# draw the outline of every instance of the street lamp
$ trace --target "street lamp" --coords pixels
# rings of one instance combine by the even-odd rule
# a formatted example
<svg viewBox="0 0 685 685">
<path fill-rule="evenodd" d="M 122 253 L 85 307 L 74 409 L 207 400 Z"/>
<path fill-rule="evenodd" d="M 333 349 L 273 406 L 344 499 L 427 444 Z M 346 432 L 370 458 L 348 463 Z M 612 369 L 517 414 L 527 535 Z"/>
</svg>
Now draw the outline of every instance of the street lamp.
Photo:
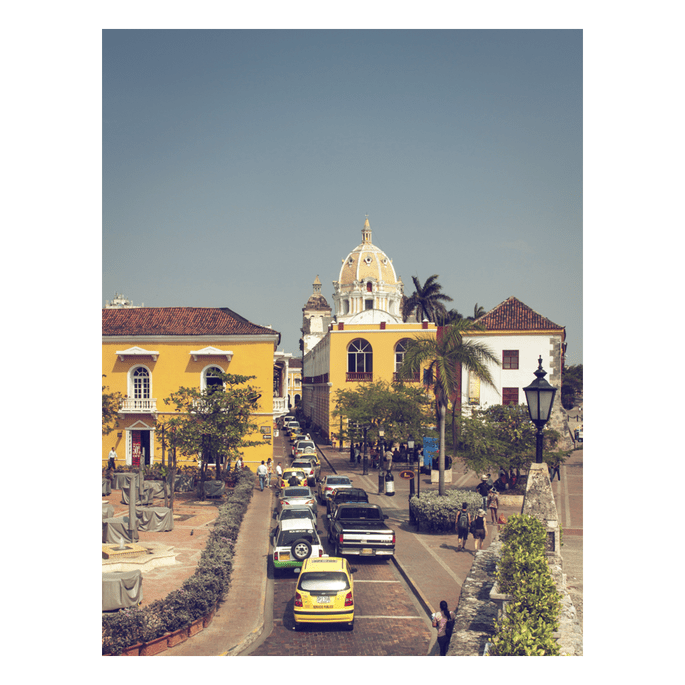
<svg viewBox="0 0 685 685">
<path fill-rule="evenodd" d="M 542 463 L 543 429 L 545 425 L 549 420 L 554 399 L 557 389 L 549 384 L 543 377 L 547 374 L 542 368 L 542 358 L 540 355 L 538 368 L 534 373 L 536 379 L 528 386 L 523 389 L 525 393 L 531 422 L 537 427 L 536 444 L 536 463 Z"/>
</svg>

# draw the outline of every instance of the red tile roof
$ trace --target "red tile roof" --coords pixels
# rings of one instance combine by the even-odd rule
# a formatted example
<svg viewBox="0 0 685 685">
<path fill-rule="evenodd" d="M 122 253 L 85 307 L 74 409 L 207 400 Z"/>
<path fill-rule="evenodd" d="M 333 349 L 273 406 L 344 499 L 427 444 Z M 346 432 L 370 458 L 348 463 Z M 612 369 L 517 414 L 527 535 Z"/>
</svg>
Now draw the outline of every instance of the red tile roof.
<svg viewBox="0 0 685 685">
<path fill-rule="evenodd" d="M 193 335 L 203 336 L 212 335 L 222 336 L 231 335 L 277 335 L 280 342 L 280 334 L 270 328 L 253 324 L 228 308 L 175 307 L 162 308 L 115 308 L 102 310 L 102 336 Z"/>
<path fill-rule="evenodd" d="M 474 322 L 481 325 L 488 331 L 507 330 L 518 330 L 522 331 L 539 330 L 555 330 L 563 331 L 564 327 L 556 324 L 533 310 L 514 297 L 510 297 Z"/>
</svg>

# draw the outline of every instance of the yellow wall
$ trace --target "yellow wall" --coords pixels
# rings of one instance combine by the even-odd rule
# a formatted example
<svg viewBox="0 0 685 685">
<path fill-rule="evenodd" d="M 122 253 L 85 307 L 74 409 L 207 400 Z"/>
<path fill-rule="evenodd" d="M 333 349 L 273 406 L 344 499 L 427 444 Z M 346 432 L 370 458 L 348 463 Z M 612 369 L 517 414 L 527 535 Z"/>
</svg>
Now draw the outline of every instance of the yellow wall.
<svg viewBox="0 0 685 685">
<path fill-rule="evenodd" d="M 127 338 L 113 342 L 103 342 L 102 350 L 103 374 L 102 385 L 125 396 L 129 393 L 128 384 L 128 372 L 132 368 L 143 364 L 150 372 L 150 397 L 155 399 L 158 416 L 175 411 L 173 405 L 166 405 L 163 400 L 180 387 L 201 387 L 201 372 L 208 366 L 217 366 L 227 373 L 256 376 L 247 382 L 262 394 L 251 420 L 259 426 L 268 426 L 273 436 L 273 391 L 272 387 L 274 342 L 267 337 L 266 341 L 238 342 L 228 339 L 169 341 L 164 342 Z M 119 426 L 107 436 L 103 436 L 102 464 L 106 466 L 109 449 L 114 446 L 117 453 L 117 465 L 126 464 L 126 429 L 140 420 L 151 427 L 154 423 L 152 414 L 119 414 Z M 258 446 L 245 448 L 243 452 L 246 464 L 256 466 L 262 459 L 266 460 L 273 455 L 272 443 L 262 439 L 261 432 L 245 437 L 263 442 Z M 202 349 L 209 346 L 234 352 L 230 362 L 223 356 L 203 356 L 194 361 L 190 351 Z M 156 362 L 148 355 L 127 357 L 122 362 L 115 353 L 135 346 L 160 353 Z M 153 449 L 153 463 L 161 463 L 161 446 L 158 431 Z M 192 459 L 177 454 L 178 465 L 193 465 Z"/>
<path fill-rule="evenodd" d="M 361 383 L 347 381 L 347 350 L 350 343 L 357 338 L 365 339 L 371 346 L 373 353 L 373 383 L 382 380 L 392 384 L 395 370 L 395 345 L 402 339 L 411 339 L 421 335 L 436 336 L 437 327 L 431 323 L 427 329 L 423 329 L 421 324 L 403 323 L 405 324 L 386 324 L 385 330 L 381 329 L 379 324 L 355 325 L 346 324 L 341 332 L 336 327 L 328 333 L 329 343 L 328 380 L 331 385 L 318 384 L 308 394 L 312 402 L 327 405 L 323 418 L 317 410 L 323 431 L 330 437 L 339 432 L 339 419 L 332 417 L 335 406 L 336 390 L 341 389 L 355 390 Z"/>
</svg>

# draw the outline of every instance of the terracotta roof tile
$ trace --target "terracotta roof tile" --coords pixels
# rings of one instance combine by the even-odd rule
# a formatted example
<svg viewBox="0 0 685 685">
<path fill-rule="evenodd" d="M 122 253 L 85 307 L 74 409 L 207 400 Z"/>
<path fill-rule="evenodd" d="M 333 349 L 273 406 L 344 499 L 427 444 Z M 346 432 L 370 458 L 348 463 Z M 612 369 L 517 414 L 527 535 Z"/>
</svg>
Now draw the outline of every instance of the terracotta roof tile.
<svg viewBox="0 0 685 685">
<path fill-rule="evenodd" d="M 102 336 L 190 335 L 276 335 L 280 338 L 280 334 L 270 328 L 253 324 L 228 308 L 175 307 L 162 308 L 143 308 L 102 309 Z"/>
<path fill-rule="evenodd" d="M 556 324 L 533 310 L 514 297 L 510 297 L 476 320 L 476 323 L 480 324 L 487 330 L 493 331 L 498 330 L 519 330 L 523 331 L 536 330 L 550 330 L 555 329 L 563 331 L 564 327 Z"/>
</svg>

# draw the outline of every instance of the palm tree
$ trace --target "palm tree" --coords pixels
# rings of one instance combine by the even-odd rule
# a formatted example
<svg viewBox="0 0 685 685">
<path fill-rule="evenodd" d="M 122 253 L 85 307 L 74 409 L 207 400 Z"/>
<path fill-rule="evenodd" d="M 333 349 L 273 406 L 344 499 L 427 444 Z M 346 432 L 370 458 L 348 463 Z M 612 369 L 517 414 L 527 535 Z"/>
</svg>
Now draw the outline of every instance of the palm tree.
<svg viewBox="0 0 685 685">
<path fill-rule="evenodd" d="M 440 326 L 446 326 L 450 325 L 455 322 L 464 318 L 458 310 L 454 309 L 451 309 L 443 314 L 438 315 L 436 323 Z"/>
<path fill-rule="evenodd" d="M 474 307 L 474 312 L 473 317 L 467 317 L 468 320 L 473 321 L 474 321 L 482 316 L 486 314 L 486 310 L 481 306 L 479 306 L 477 302 Z"/>
<path fill-rule="evenodd" d="M 429 277 L 422 286 L 417 276 L 411 276 L 414 283 L 415 291 L 410 297 L 405 299 L 403 303 L 403 320 L 406 321 L 415 311 L 420 321 L 426 319 L 432 322 L 437 322 L 437 316 L 446 314 L 446 310 L 443 302 L 451 302 L 452 298 L 441 292 L 442 286 L 437 282 L 438 274 Z"/>
<path fill-rule="evenodd" d="M 424 368 L 423 383 L 432 389 L 436 399 L 439 428 L 439 495 L 445 495 L 444 473 L 445 469 L 445 422 L 446 412 L 450 399 L 457 391 L 459 387 L 458 372 L 463 368 L 477 376 L 483 382 L 494 387 L 494 382 L 487 365 L 491 363 L 499 366 L 500 362 L 488 346 L 481 342 L 464 338 L 464 333 L 479 330 L 478 326 L 467 320 L 461 319 L 450 325 L 439 330 L 435 337 L 424 335 L 417 336 L 408 343 L 399 377 L 410 377 Z"/>
</svg>

